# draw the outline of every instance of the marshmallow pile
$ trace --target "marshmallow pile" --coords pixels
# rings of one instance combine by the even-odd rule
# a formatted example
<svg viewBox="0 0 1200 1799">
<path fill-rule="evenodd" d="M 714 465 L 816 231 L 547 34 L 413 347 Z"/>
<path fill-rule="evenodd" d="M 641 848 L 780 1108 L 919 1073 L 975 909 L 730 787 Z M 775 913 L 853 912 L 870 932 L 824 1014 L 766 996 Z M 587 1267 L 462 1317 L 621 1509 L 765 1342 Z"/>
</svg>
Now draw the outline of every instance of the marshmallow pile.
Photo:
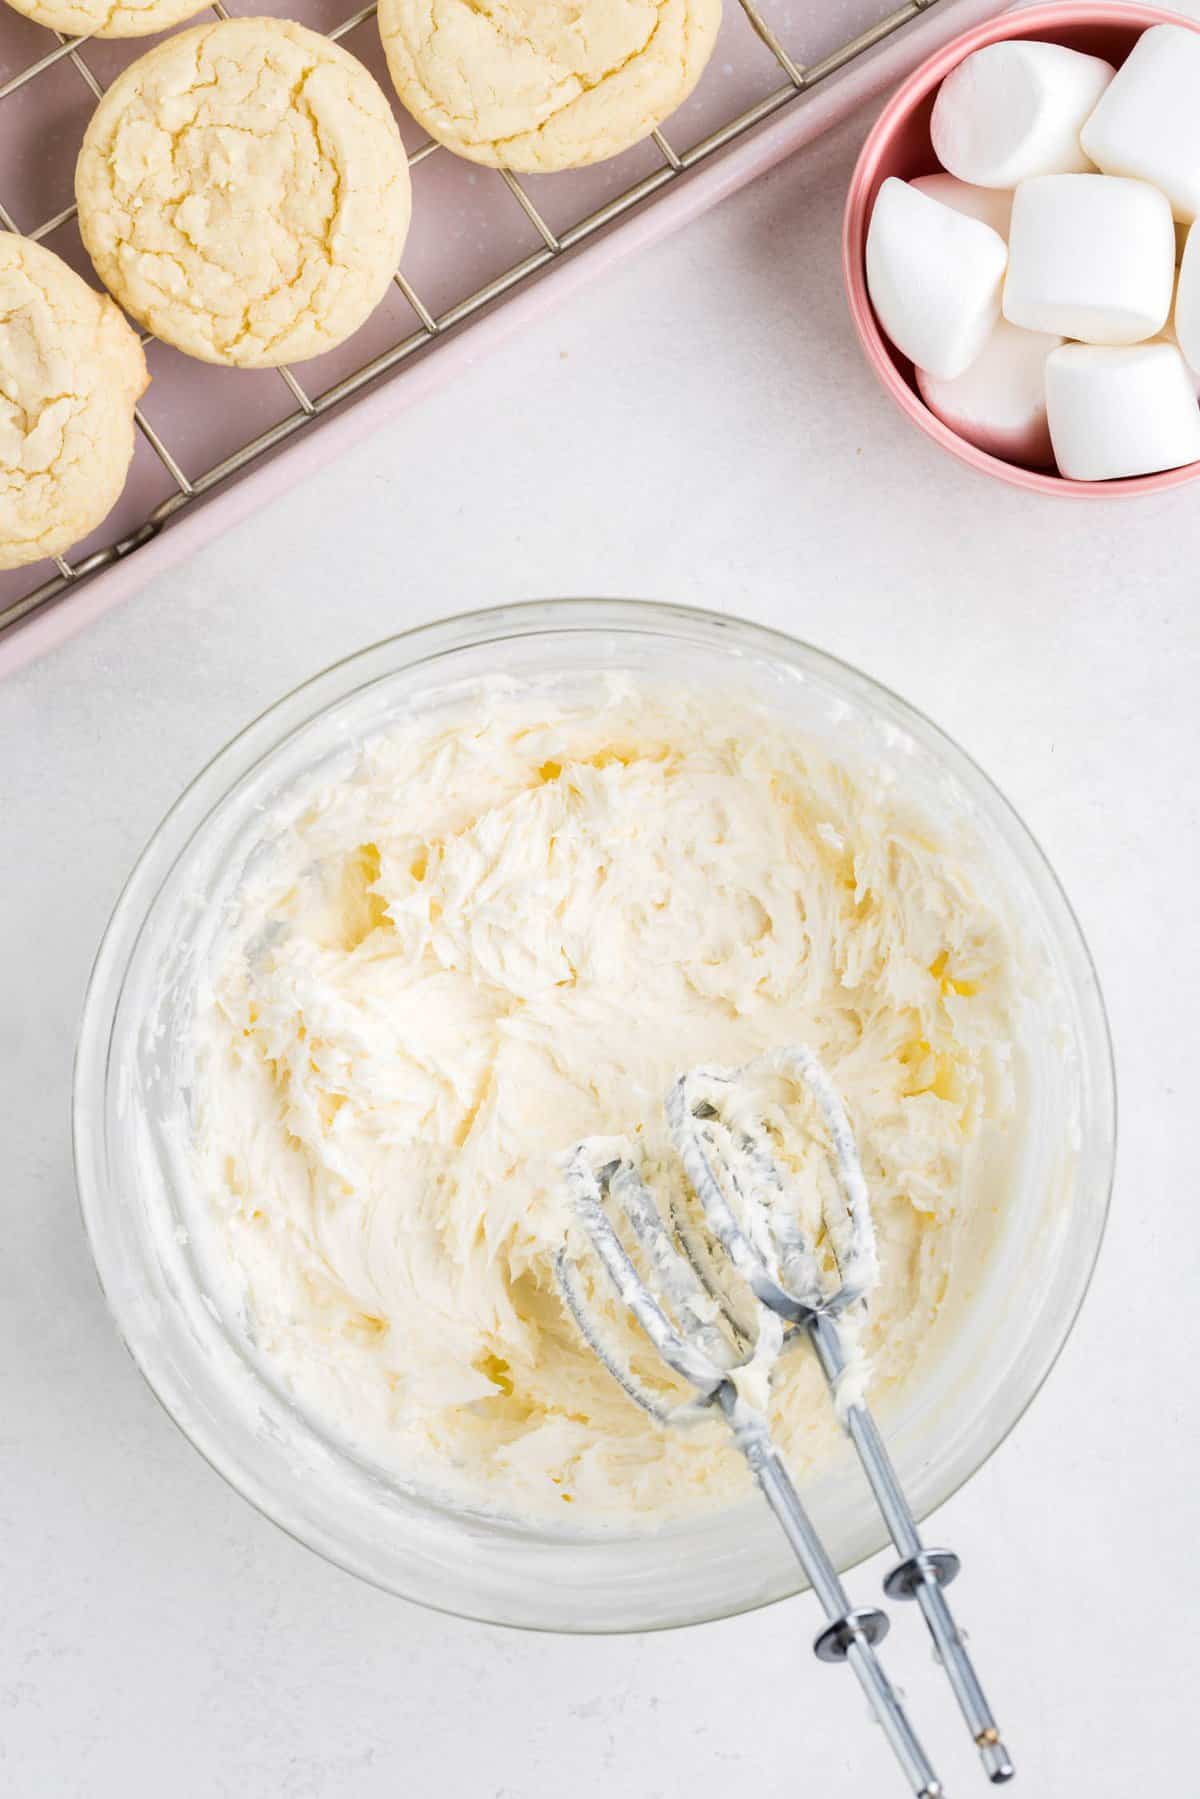
<svg viewBox="0 0 1200 1799">
<path fill-rule="evenodd" d="M 965 59 L 944 81 L 934 103 L 929 133 L 942 171 L 908 182 L 888 177 L 875 200 L 866 246 L 867 285 L 876 315 L 892 343 L 914 364 L 919 392 L 929 409 L 966 440 L 1007 461 L 1089 481 L 1147 474 L 1200 460 L 1200 131 L 1200 33 L 1165 23 L 1146 30 L 1118 71 L 1103 59 L 1051 43 L 1013 40 L 988 45 Z"/>
</svg>

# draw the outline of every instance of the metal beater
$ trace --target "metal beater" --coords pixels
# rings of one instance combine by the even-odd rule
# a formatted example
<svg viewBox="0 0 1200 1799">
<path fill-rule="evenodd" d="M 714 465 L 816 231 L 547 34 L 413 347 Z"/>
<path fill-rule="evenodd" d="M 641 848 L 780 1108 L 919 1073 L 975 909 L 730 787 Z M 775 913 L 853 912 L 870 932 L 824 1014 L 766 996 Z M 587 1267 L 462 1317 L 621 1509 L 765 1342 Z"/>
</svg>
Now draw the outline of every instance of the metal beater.
<svg viewBox="0 0 1200 1799">
<path fill-rule="evenodd" d="M 942 1787 L 875 1652 L 890 1623 L 877 1608 L 853 1608 L 771 1437 L 764 1410 L 770 1372 L 786 1343 L 801 1333 L 808 1336 L 901 1559 L 883 1583 L 889 1598 L 916 1599 L 991 1782 L 1006 1782 L 1014 1772 L 943 1591 L 959 1572 L 959 1558 L 949 1550 L 925 1548 L 872 1415 L 858 1397 L 839 1405 L 838 1388 L 851 1364 L 843 1324 L 876 1282 L 878 1266 L 869 1198 L 853 1132 L 835 1085 L 811 1050 L 798 1045 L 731 1072 L 695 1070 L 678 1079 L 665 1102 L 668 1131 L 702 1215 L 702 1228 L 686 1207 L 671 1205 L 665 1216 L 628 1153 L 610 1140 L 591 1139 L 575 1149 L 566 1170 L 573 1214 L 621 1299 L 669 1369 L 696 1388 L 699 1399 L 673 1405 L 647 1386 L 608 1344 L 569 1247 L 560 1252 L 556 1268 L 566 1303 L 589 1346 L 630 1397 L 661 1422 L 685 1424 L 719 1407 L 829 1620 L 812 1645 L 819 1660 L 850 1662 L 917 1798 L 940 1799 Z M 772 1112 L 753 1096 L 768 1079 L 808 1093 L 824 1133 L 807 1132 L 824 1150 L 818 1226 L 805 1229 L 797 1179 L 773 1140 Z"/>
</svg>

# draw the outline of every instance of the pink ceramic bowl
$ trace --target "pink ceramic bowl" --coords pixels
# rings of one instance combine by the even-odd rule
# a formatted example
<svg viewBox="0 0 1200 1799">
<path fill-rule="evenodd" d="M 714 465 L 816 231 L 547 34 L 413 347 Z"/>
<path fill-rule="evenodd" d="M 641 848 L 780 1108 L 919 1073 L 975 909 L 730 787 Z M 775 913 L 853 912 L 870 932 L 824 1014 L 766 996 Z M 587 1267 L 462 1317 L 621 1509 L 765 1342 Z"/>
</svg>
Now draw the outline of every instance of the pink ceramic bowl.
<svg viewBox="0 0 1200 1799">
<path fill-rule="evenodd" d="M 1162 491 L 1192 481 L 1200 474 L 1200 463 L 1145 476 L 1101 482 L 1069 481 L 1054 473 L 1036 471 L 996 458 L 963 439 L 928 410 L 916 389 L 912 366 L 888 341 L 877 322 L 868 297 L 865 273 L 865 246 L 868 223 L 879 187 L 889 175 L 909 179 L 939 168 L 930 143 L 929 124 L 935 94 L 944 77 L 969 54 L 987 44 L 1010 38 L 1043 39 L 1102 56 L 1119 66 L 1140 34 L 1151 25 L 1167 22 L 1200 30 L 1200 22 L 1147 5 L 1066 0 L 1061 3 L 1022 8 L 981 24 L 952 41 L 919 67 L 898 89 L 877 120 L 859 156 L 850 184 L 843 231 L 843 267 L 851 314 L 866 357 L 885 390 L 906 415 L 943 448 L 968 465 L 1026 490 L 1074 498 L 1102 499 Z"/>
</svg>

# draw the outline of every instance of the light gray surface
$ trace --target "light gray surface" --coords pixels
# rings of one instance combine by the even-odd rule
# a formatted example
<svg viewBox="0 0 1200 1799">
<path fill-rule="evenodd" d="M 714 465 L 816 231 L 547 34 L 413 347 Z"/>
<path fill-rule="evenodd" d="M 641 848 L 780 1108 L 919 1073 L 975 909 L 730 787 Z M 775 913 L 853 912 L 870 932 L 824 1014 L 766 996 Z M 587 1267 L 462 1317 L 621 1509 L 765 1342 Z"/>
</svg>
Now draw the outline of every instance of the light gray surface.
<svg viewBox="0 0 1200 1799">
<path fill-rule="evenodd" d="M 900 1788 L 850 1677 L 811 1663 L 812 1600 L 681 1635 L 602 1641 L 521 1637 L 420 1613 L 325 1566 L 257 1516 L 183 1442 L 124 1357 L 104 1312 L 77 1219 L 68 1143 L 70 1057 L 90 957 L 130 862 L 184 782 L 234 730 L 298 679 L 391 630 L 476 604 L 538 595 L 604 593 L 690 600 L 784 626 L 860 664 L 930 712 L 996 777 L 1045 845 L 1077 907 L 1102 971 L 1118 1049 L 1123 1140 L 1114 1217 L 1091 1297 L 1058 1371 L 1012 1439 L 932 1526 L 967 1562 L 955 1596 L 1031 1799 L 1116 1799 L 1149 1784 L 1181 1798 L 1192 1787 L 1187 1711 L 1195 1692 L 1200 1576 L 1194 1541 L 1200 1436 L 1196 1368 L 1200 1219 L 1193 1145 L 1200 1080 L 1197 924 L 1200 486 L 1160 500 L 1088 508 L 1022 496 L 958 469 L 889 410 L 860 361 L 843 314 L 837 271 L 838 206 L 862 126 L 851 127 L 625 271 L 0 690 L 0 1134 L 6 1153 L 0 1340 L 4 1624 L 0 1672 L 0 1790 L 27 1799 L 220 1799 L 425 1799 L 721 1799 L 730 1794 L 886 1799 Z M 985 1790 L 914 1616 L 893 1631 L 891 1661 L 954 1795 Z M 875 1593 L 881 1564 L 852 1577 L 856 1597 Z"/>
</svg>

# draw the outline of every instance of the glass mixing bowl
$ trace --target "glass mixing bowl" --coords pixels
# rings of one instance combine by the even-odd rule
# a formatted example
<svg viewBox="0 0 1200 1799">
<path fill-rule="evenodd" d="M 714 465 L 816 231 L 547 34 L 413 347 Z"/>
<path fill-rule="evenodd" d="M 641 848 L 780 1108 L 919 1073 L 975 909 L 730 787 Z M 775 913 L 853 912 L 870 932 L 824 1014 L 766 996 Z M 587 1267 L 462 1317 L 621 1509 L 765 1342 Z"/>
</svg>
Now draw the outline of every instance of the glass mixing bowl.
<svg viewBox="0 0 1200 1799">
<path fill-rule="evenodd" d="M 639 602 L 570 601 L 529 604 L 471 614 L 397 636 L 335 666 L 275 705 L 215 757 L 165 818 L 131 875 L 101 945 L 88 992 L 76 1064 L 74 1130 L 79 1196 L 99 1275 L 118 1328 L 149 1384 L 185 1434 L 234 1487 L 298 1540 L 387 1590 L 452 1612 L 511 1625 L 581 1631 L 657 1628 L 728 1615 L 799 1591 L 804 1581 L 766 1507 L 757 1502 L 639 1534 L 612 1527 L 584 1531 L 457 1510 L 399 1487 L 337 1442 L 276 1382 L 204 1273 L 204 1230 L 186 1168 L 186 1044 L 192 992 L 226 895 L 261 843 L 264 816 L 283 793 L 375 730 L 495 674 L 582 683 L 609 669 L 703 688 L 718 708 L 723 693 L 748 692 L 849 761 L 888 762 L 916 801 L 955 821 L 955 846 L 1007 916 L 1018 921 L 1034 973 L 1025 1032 L 1030 1117 L 991 1248 L 915 1382 L 881 1413 L 898 1470 L 919 1518 L 945 1500 L 993 1451 L 1031 1399 L 1062 1347 L 1085 1291 L 1103 1231 L 1114 1155 L 1114 1077 L 1102 1000 L 1081 931 L 1045 858 L 1009 805 L 968 757 L 922 716 L 875 682 L 801 642 L 733 618 Z M 806 1485 L 806 1498 L 838 1564 L 845 1567 L 884 1546 L 885 1528 L 848 1453 Z"/>
</svg>

